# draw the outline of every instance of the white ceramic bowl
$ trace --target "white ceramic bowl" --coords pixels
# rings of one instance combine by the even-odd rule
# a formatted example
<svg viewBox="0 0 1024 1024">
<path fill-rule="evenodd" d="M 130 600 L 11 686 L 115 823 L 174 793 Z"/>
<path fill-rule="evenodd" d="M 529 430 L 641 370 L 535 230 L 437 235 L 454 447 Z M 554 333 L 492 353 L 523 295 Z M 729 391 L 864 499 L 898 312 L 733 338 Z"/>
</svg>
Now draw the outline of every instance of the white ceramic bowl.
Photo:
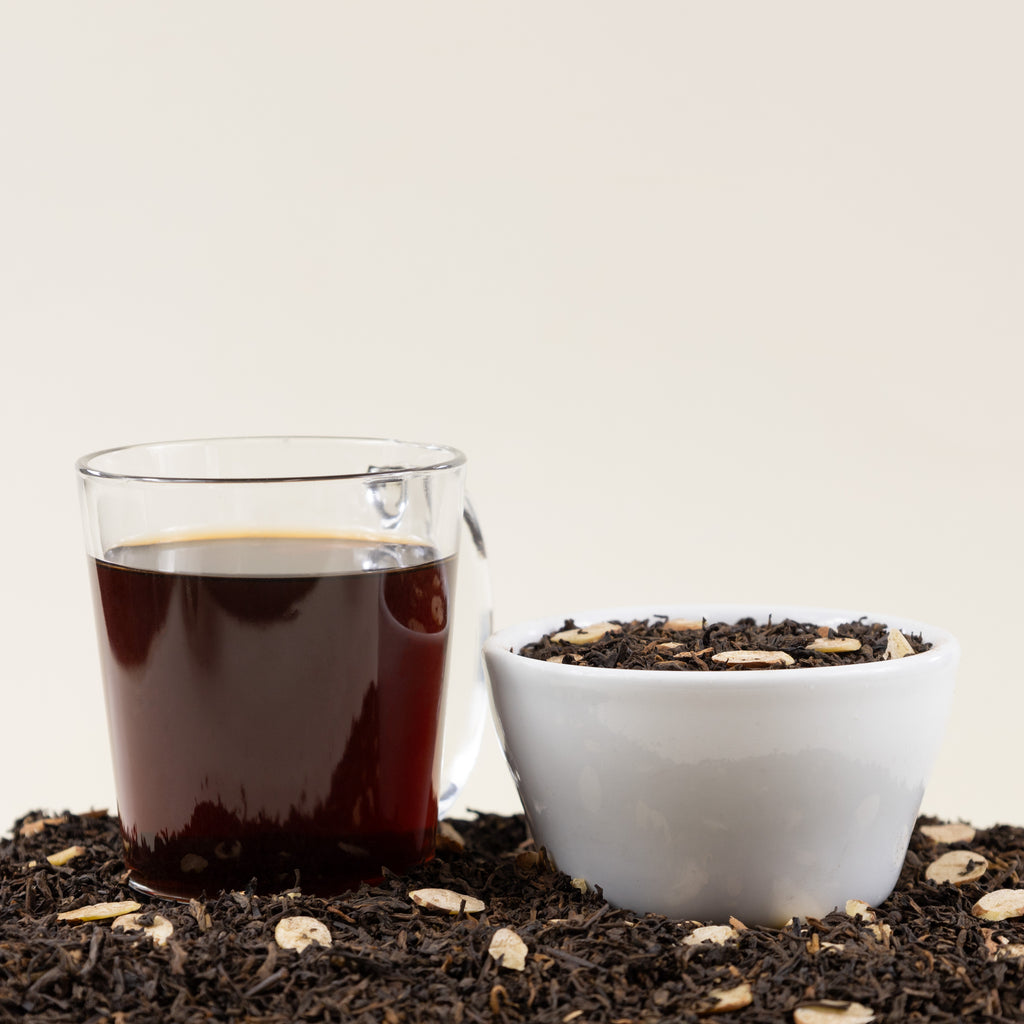
<svg viewBox="0 0 1024 1024">
<path fill-rule="evenodd" d="M 866 618 L 921 635 L 934 646 L 925 653 L 891 661 L 845 666 L 723 672 L 664 672 L 595 668 L 534 660 L 514 653 L 573 618 L 579 626 L 606 620 L 648 619 L 656 614 L 730 622 L 749 616 L 760 622 L 788 618 L 829 626 L 860 618 L 864 612 L 787 606 L 673 605 L 602 609 L 518 624 L 491 635 L 483 649 L 498 730 L 535 842 L 546 848 L 561 870 L 601 888 L 612 904 L 676 918 L 723 922 L 731 915 L 749 924 L 779 925 L 791 917 L 821 916 L 855 898 L 878 906 L 895 886 L 949 713 L 959 655 L 957 640 L 943 630 L 895 616 L 870 615 Z"/>
</svg>

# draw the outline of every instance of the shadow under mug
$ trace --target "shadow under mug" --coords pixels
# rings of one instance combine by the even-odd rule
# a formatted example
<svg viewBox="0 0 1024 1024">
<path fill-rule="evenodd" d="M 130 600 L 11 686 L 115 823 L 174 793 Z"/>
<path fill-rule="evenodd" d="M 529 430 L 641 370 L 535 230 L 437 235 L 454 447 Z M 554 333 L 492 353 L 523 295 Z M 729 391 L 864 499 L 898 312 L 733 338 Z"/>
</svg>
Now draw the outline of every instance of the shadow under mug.
<svg viewBox="0 0 1024 1024">
<path fill-rule="evenodd" d="M 437 818 L 450 806 L 477 756 L 487 709 L 479 651 L 491 624 L 483 539 L 464 494 L 465 457 L 453 448 L 385 440 L 348 438 L 256 437 L 180 441 L 118 448 L 87 455 L 77 462 L 120 821 L 130 884 L 144 893 L 180 899 L 253 886 L 264 892 L 300 887 L 304 892 L 327 896 L 381 877 L 384 868 L 400 873 L 433 856 Z M 473 667 L 449 672 L 457 558 L 471 566 L 478 615 Z"/>
</svg>

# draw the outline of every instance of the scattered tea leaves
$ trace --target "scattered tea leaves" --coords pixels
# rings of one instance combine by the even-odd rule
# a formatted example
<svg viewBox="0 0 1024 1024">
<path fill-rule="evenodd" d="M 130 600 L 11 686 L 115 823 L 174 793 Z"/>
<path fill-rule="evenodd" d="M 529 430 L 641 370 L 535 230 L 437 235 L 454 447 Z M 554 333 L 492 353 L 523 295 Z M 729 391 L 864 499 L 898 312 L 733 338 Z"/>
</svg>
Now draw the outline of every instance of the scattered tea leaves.
<svg viewBox="0 0 1024 1024">
<path fill-rule="evenodd" d="M 132 902 L 135 930 L 102 919 L 75 924 L 57 920 L 58 912 L 129 901 L 116 819 L 74 816 L 34 834 L 0 840 L 0 1019 L 45 1024 L 229 1021 L 336 1021 L 433 1024 L 558 1024 L 565 1019 L 622 1024 L 729 1019 L 744 1024 L 779 1024 L 818 1009 L 820 1022 L 855 1021 L 858 1004 L 881 1021 L 1016 1021 L 1024 1004 L 1024 916 L 990 920 L 972 913 L 987 891 L 1016 890 L 1024 873 L 1024 827 L 978 828 L 969 853 L 991 865 L 983 877 L 962 885 L 936 885 L 924 872 L 944 849 L 922 831 L 940 822 L 924 818 L 914 832 L 896 889 L 888 899 L 868 908 L 861 901 L 780 929 L 729 921 L 736 934 L 723 941 L 684 942 L 704 929 L 726 929 L 726 922 L 680 922 L 609 906 L 596 885 L 577 889 L 530 843 L 523 818 L 486 815 L 453 823 L 465 842 L 462 852 L 444 852 L 403 878 L 386 873 L 382 881 L 325 901 L 292 889 L 287 892 L 212 892 L 188 904 L 139 897 Z M 410 902 L 409 892 L 427 889 L 476 894 L 487 907 L 476 915 L 428 911 Z M 277 944 L 277 927 L 295 917 L 313 919 L 334 941 L 327 947 L 314 940 L 300 954 Z M 504 928 L 529 949 L 520 969 L 490 949 Z M 45 857 L 73 844 L 89 851 L 69 868 L 52 868 Z M 175 929 L 163 944 L 143 930 L 159 927 L 161 917 Z"/>
</svg>

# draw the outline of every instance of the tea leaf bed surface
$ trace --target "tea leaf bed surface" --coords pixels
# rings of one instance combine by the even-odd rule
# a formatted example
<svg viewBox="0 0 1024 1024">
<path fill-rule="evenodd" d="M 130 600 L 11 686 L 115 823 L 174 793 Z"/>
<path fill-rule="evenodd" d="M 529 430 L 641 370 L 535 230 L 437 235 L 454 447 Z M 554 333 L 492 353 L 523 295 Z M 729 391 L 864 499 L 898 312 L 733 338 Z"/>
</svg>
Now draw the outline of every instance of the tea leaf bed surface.
<svg viewBox="0 0 1024 1024">
<path fill-rule="evenodd" d="M 188 904 L 139 897 L 126 885 L 116 818 L 96 813 L 50 817 L 28 814 L 0 844 L 0 1021 L 67 1022 L 388 1022 L 604 1022 L 608 1024 L 716 1020 L 750 1023 L 812 1019 L 815 1010 L 836 1021 L 859 1019 L 868 1011 L 879 1021 L 1024 1021 L 1024 916 L 988 921 L 974 909 L 986 894 L 1021 889 L 1024 829 L 1006 826 L 978 830 L 970 841 L 943 843 L 924 833 L 936 820 L 919 821 L 895 893 L 879 908 L 840 908 L 820 920 L 797 920 L 780 929 L 747 926 L 741 921 L 680 922 L 610 907 L 597 892 L 554 870 L 532 850 L 522 817 L 485 814 L 453 824 L 466 843 L 462 853 L 447 849 L 416 872 L 328 900 L 290 893 L 218 893 Z M 952 850 L 967 850 L 988 865 L 982 877 L 957 884 L 926 879 L 927 866 Z M 113 927 L 110 920 L 61 920 L 58 916 L 80 907 L 136 901 L 143 904 L 128 926 Z M 450 913 L 416 905 L 409 893 L 436 888 L 481 900 L 482 911 Z M 494 949 L 519 948 L 509 931 L 527 947 L 522 965 L 507 966 Z M 75 845 L 86 851 L 63 863 L 46 859 Z M 174 930 L 161 942 L 154 937 L 157 915 Z M 275 935 L 312 936 L 312 941 L 281 945 Z"/>
</svg>

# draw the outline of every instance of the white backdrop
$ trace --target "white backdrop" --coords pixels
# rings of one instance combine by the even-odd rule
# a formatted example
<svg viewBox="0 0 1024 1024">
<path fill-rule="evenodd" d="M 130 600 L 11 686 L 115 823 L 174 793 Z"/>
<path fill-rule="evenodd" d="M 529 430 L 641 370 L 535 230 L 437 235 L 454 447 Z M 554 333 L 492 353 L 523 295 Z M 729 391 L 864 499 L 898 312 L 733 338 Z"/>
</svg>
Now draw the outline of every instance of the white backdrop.
<svg viewBox="0 0 1024 1024">
<path fill-rule="evenodd" d="M 1020 652 L 1024 289 L 1023 6 L 1008 2 L 565 2 L 77 2 L 0 2 L 0 327 L 4 437 L 0 829 L 29 808 L 114 806 L 72 465 L 88 449 L 170 437 L 273 432 L 384 435 L 454 443 L 470 456 L 470 486 L 490 544 L 497 626 L 586 604 L 703 600 L 832 604 L 901 614 L 947 627 L 965 649 L 955 712 L 924 810 L 981 823 L 1024 823 L 1017 734 L 1024 707 Z M 511 812 L 519 803 L 492 734 L 460 806 Z"/>
</svg>

